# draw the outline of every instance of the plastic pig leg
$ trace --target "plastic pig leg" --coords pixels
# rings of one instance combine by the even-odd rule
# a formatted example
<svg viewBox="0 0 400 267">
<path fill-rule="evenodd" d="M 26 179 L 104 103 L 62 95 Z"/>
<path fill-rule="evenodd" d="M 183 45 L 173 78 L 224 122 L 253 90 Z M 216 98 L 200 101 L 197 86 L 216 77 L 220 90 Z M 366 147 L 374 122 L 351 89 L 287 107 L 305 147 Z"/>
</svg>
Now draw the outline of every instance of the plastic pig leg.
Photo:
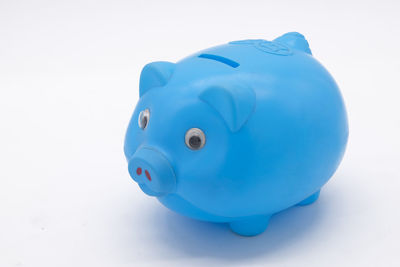
<svg viewBox="0 0 400 267">
<path fill-rule="evenodd" d="M 251 217 L 246 219 L 234 221 L 229 224 L 230 227 L 233 232 L 239 235 L 246 236 L 254 236 L 264 232 L 268 225 L 271 216 L 267 215 L 269 216 L 261 216 Z"/>
<path fill-rule="evenodd" d="M 297 204 L 297 205 L 302 206 L 308 205 L 313 203 L 318 199 L 320 192 L 320 190 L 319 190 L 313 194 Z"/>
</svg>

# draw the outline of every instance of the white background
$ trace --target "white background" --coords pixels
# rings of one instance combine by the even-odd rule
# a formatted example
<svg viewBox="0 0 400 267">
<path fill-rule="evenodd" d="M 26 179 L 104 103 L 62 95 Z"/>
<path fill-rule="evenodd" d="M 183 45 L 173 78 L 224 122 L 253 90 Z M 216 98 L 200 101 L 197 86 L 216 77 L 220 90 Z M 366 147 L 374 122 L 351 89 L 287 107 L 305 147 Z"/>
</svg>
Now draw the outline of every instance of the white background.
<svg viewBox="0 0 400 267">
<path fill-rule="evenodd" d="M 400 3 L 395 1 L 282 1 L 75 1 L 0 1 L 0 266 L 97 266 L 222 266 L 400 266 L 400 36 Z M 176 61 L 189 54 L 208 47 L 234 40 L 249 38 L 272 39 L 288 31 L 299 31 L 305 35 L 316 58 L 322 62 L 335 78 L 341 89 L 348 109 L 350 129 L 348 150 L 338 171 L 322 191 L 320 199 L 312 206 L 293 208 L 275 216 L 264 234 L 252 238 L 238 237 L 225 226 L 195 221 L 169 211 L 155 200 L 144 195 L 129 177 L 123 153 L 123 141 L 126 128 L 138 97 L 138 82 L 140 71 L 144 64 L 157 60 Z"/>
</svg>

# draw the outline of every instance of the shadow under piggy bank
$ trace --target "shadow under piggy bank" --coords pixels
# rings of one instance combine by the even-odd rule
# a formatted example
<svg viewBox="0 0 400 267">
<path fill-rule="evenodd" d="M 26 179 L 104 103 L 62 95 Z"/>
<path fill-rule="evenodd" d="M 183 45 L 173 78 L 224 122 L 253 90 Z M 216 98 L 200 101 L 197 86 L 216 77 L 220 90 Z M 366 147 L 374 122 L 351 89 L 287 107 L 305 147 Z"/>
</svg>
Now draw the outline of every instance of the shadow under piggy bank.
<svg viewBox="0 0 400 267">
<path fill-rule="evenodd" d="M 302 207 L 296 206 L 283 211 L 273 216 L 267 229 L 263 234 L 252 237 L 245 237 L 237 235 L 230 231 L 227 224 L 203 222 L 184 217 L 173 212 L 166 210 L 161 217 L 158 212 L 157 219 L 156 234 L 161 243 L 170 249 L 175 249 L 189 257 L 206 257 L 223 259 L 226 261 L 238 261 L 245 259 L 273 253 L 275 251 L 279 251 L 300 241 L 304 238 L 309 238 L 310 234 L 316 227 L 328 210 L 326 204 L 319 200 L 315 203 L 311 205 Z"/>
</svg>

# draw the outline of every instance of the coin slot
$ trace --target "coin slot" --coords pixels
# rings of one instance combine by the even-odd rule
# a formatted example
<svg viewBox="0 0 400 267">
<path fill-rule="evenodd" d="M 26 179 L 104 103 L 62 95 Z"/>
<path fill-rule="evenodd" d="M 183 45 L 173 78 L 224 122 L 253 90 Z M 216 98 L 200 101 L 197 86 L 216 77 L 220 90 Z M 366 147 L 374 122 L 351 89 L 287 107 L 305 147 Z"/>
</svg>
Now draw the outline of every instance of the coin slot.
<svg viewBox="0 0 400 267">
<path fill-rule="evenodd" d="M 210 54 L 202 54 L 197 57 L 202 58 L 203 58 L 212 60 L 220 62 L 234 68 L 237 68 L 240 64 L 232 60 L 221 56 Z"/>
</svg>

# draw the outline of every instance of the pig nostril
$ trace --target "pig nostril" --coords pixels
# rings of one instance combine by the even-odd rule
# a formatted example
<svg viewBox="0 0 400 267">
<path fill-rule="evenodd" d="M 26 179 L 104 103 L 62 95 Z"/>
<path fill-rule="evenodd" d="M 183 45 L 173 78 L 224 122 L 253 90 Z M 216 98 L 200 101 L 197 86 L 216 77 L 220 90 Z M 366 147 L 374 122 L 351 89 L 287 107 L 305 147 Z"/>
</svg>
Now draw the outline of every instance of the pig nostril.
<svg viewBox="0 0 400 267">
<path fill-rule="evenodd" d="M 151 177 L 149 172 L 146 170 L 145 169 L 145 174 L 148 180 L 151 181 Z"/>
<path fill-rule="evenodd" d="M 136 171 L 137 175 L 141 175 L 142 171 L 142 170 L 139 166 Z"/>
</svg>

